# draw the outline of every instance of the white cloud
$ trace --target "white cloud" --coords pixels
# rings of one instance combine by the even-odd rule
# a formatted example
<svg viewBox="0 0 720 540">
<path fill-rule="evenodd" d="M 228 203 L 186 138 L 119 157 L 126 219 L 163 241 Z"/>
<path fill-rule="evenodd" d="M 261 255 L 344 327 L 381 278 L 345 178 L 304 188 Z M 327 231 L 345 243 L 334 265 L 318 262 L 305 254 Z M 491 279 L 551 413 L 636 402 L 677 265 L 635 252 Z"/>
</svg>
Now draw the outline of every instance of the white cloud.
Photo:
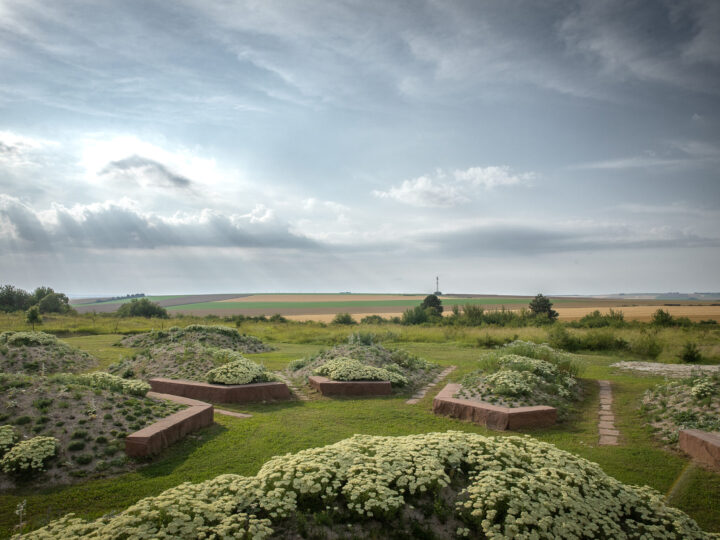
<svg viewBox="0 0 720 540">
<path fill-rule="evenodd" d="M 469 202 L 478 196 L 480 192 L 491 190 L 498 187 L 525 184 L 537 176 L 534 172 L 513 174 L 508 166 L 489 166 L 487 167 L 472 167 L 465 170 L 455 170 L 451 176 L 441 170 L 437 170 L 434 175 L 426 175 L 413 179 L 403 181 L 400 186 L 393 186 L 388 191 L 375 190 L 371 193 L 376 197 L 383 199 L 392 199 L 408 205 L 422 207 L 451 207 Z"/>
<path fill-rule="evenodd" d="M 34 162 L 33 155 L 38 152 L 50 147 L 57 146 L 56 142 L 40 138 L 36 138 L 22 135 L 9 131 L 0 131 L 0 162 L 10 165 L 26 165 Z"/>
</svg>

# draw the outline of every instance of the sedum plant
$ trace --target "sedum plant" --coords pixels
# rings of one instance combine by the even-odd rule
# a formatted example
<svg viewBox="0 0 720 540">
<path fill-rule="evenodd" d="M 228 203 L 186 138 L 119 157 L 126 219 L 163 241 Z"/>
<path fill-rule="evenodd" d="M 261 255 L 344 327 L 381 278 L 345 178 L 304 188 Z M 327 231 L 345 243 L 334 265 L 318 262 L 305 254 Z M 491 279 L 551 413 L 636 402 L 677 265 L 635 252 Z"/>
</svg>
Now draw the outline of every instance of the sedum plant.
<svg viewBox="0 0 720 540">
<path fill-rule="evenodd" d="M 116 391 L 122 393 L 144 397 L 151 388 L 149 384 L 143 381 L 134 379 L 127 379 L 105 372 L 94 372 L 92 373 L 77 375 L 77 382 L 94 388 L 101 388 Z"/>
<path fill-rule="evenodd" d="M 229 360 L 228 362 L 207 372 L 206 377 L 207 382 L 218 384 L 247 384 L 263 382 L 273 380 L 273 376 L 267 372 L 265 368 L 233 351 L 218 351 L 215 356 L 219 360 Z"/>
<path fill-rule="evenodd" d="M 342 536 L 362 536 L 374 523 L 394 527 L 401 513 L 422 502 L 444 500 L 454 521 L 462 524 L 457 533 L 475 538 L 500 539 L 590 539 L 601 538 L 626 539 L 698 539 L 709 538 L 687 514 L 666 504 L 662 495 L 648 488 L 629 487 L 603 472 L 598 465 L 530 437 L 486 437 L 478 434 L 449 431 L 397 437 L 358 435 L 334 444 L 273 458 L 253 477 L 225 474 L 199 484 L 184 483 L 157 496 L 145 498 L 121 512 L 87 522 L 70 514 L 22 537 L 27 539 L 128 538 L 242 538 L 297 537 L 294 525 L 299 514 L 313 512 L 322 507 L 333 514 L 333 520 L 347 527 Z"/>
<path fill-rule="evenodd" d="M 362 380 L 371 381 L 375 380 L 384 381 L 390 381 L 392 385 L 403 386 L 407 384 L 407 378 L 396 370 L 383 368 L 367 365 L 355 359 L 344 357 L 338 357 L 330 360 L 318 368 L 314 370 L 313 374 L 324 376 L 337 381 L 357 381 Z"/>
<path fill-rule="evenodd" d="M 47 462 L 57 454 L 59 442 L 57 438 L 40 436 L 29 439 L 18 443 L 9 450 L 0 461 L 0 467 L 4 473 L 15 476 L 24 477 L 32 476 L 45 470 Z"/>
<path fill-rule="evenodd" d="M 8 425 L 0 426 L 0 458 L 4 456 L 17 442 L 19 440 L 19 436 L 16 430 L 12 426 Z"/>
</svg>

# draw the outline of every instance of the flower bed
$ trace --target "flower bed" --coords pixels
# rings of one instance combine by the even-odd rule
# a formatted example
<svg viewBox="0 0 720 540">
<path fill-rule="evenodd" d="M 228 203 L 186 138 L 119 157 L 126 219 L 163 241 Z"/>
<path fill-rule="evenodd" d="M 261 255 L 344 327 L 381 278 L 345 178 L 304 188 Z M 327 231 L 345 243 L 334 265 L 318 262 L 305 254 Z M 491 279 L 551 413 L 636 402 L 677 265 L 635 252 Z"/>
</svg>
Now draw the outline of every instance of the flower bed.
<svg viewBox="0 0 720 540">
<path fill-rule="evenodd" d="M 641 410 L 661 440 L 673 444 L 679 440 L 679 432 L 684 429 L 696 429 L 709 432 L 720 431 L 720 372 L 711 374 L 694 376 L 667 382 L 647 391 L 643 398 Z"/>
<path fill-rule="evenodd" d="M 150 386 L 140 381 L 119 379 L 108 374 L 97 373 L 85 375 L 59 374 L 44 377 L 13 374 L 0 374 L 0 425 L 0 452 L 7 453 L 13 448 L 36 437 L 55 438 L 58 442 L 58 456 L 47 464 L 47 471 L 36 479 L 44 484 L 62 484 L 75 481 L 80 478 L 124 472 L 135 467 L 122 452 L 125 436 L 183 408 L 183 406 L 144 397 Z M 0 474 L 0 488 L 12 488 L 16 478 L 11 474 Z"/>
<path fill-rule="evenodd" d="M 340 345 L 314 356 L 291 362 L 288 368 L 288 376 L 294 379 L 309 382 L 312 376 L 315 389 L 322 387 L 319 383 L 323 378 L 341 383 L 381 381 L 388 381 L 394 389 L 404 393 L 412 392 L 430 382 L 439 370 L 438 366 L 401 350 L 389 350 L 377 344 L 369 344 L 353 342 L 346 345 Z M 361 389 L 362 385 L 349 385 L 345 387 Z M 371 388 L 372 384 L 364 387 Z"/>
<path fill-rule="evenodd" d="M 0 372 L 13 373 L 38 374 L 42 375 L 61 372 L 77 372 L 89 369 L 97 365 L 97 360 L 87 353 L 73 348 L 58 339 L 53 335 L 40 332 L 14 332 L 9 331 L 0 333 Z"/>
<path fill-rule="evenodd" d="M 541 406 L 548 406 L 556 409 L 561 418 L 567 415 L 573 402 L 579 398 L 579 385 L 574 375 L 578 370 L 571 355 L 554 351 L 550 346 L 518 341 L 517 341 L 480 358 L 480 369 L 470 373 L 461 380 L 461 385 L 453 397 L 457 399 L 485 403 L 503 408 L 511 408 Z M 538 358 L 516 354 L 520 352 L 537 356 Z"/>
<path fill-rule="evenodd" d="M 542 442 L 526 437 L 486 437 L 473 433 L 447 432 L 396 437 L 356 436 L 328 446 L 272 458 L 253 478 L 227 474 L 199 484 L 184 483 L 155 497 L 147 497 L 123 511 L 88 522 L 70 514 L 22 537 L 27 539 L 74 538 L 221 538 L 358 537 L 419 536 L 492 538 L 669 538 L 700 539 L 708 537 L 687 514 L 666 505 L 661 494 L 650 489 L 627 486 L 605 474 L 598 465 Z"/>
<path fill-rule="evenodd" d="M 272 351 L 272 348 L 266 345 L 259 339 L 253 336 L 242 334 L 233 328 L 217 325 L 190 325 L 184 328 L 172 327 L 167 330 L 155 331 L 126 337 L 121 342 L 122 346 L 137 348 L 147 348 L 165 344 L 179 343 L 190 344 L 198 344 L 208 347 L 227 349 L 245 353 L 256 353 Z"/>
</svg>

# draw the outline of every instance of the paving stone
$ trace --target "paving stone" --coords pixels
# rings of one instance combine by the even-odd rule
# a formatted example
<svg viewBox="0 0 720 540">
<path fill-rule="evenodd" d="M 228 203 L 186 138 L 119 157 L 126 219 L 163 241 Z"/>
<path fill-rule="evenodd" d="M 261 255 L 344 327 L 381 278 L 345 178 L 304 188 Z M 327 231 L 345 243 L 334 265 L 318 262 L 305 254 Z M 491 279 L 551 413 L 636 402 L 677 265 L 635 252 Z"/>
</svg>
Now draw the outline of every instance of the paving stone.
<svg viewBox="0 0 720 540">
<path fill-rule="evenodd" d="M 614 422 L 609 422 L 601 421 L 598 423 L 598 427 L 602 430 L 602 429 L 613 430 L 615 429 Z"/>
<path fill-rule="evenodd" d="M 215 413 L 234 417 L 241 418 L 251 418 L 252 416 L 253 415 L 230 411 L 222 409 L 215 408 L 214 411 Z"/>
<path fill-rule="evenodd" d="M 614 423 L 614 415 L 605 415 L 601 414 L 598 419 L 602 422 L 607 422 Z"/>
<path fill-rule="evenodd" d="M 617 446 L 618 444 L 617 437 L 613 436 L 603 435 L 601 435 L 599 441 L 599 445 L 606 446 L 604 445 L 613 446 Z"/>
<path fill-rule="evenodd" d="M 600 428 L 599 430 L 599 434 L 602 435 L 620 436 L 620 431 L 614 429 L 610 429 Z"/>
</svg>

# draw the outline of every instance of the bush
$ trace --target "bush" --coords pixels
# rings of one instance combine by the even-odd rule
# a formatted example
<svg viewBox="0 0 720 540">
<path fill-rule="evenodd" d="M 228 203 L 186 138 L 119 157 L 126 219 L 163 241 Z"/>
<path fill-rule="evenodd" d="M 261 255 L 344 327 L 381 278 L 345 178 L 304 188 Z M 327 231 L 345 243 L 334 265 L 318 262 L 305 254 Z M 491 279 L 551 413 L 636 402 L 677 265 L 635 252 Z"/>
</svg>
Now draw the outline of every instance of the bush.
<svg viewBox="0 0 720 540">
<path fill-rule="evenodd" d="M 19 435 L 13 427 L 9 425 L 0 426 L 0 459 L 17 443 L 19 439 Z"/>
<path fill-rule="evenodd" d="M 154 317 L 166 319 L 169 318 L 168 311 L 164 308 L 146 298 L 138 299 L 133 299 L 128 303 L 122 304 L 116 314 L 121 317 L 141 317 L 150 318 Z"/>
<path fill-rule="evenodd" d="M 124 511 L 87 522 L 71 514 L 28 534 L 29 539 L 123 538 L 216 537 L 253 538 L 296 537 L 295 530 L 282 528 L 297 521 L 307 525 L 309 511 L 335 506 L 355 529 L 347 537 L 367 536 L 368 528 L 385 527 L 375 536 L 388 538 L 398 522 L 394 518 L 409 505 L 417 506 L 456 491 L 459 496 L 448 505 L 447 512 L 462 524 L 471 538 L 501 538 L 511 536 L 519 538 L 665 538 L 702 539 L 708 537 L 688 515 L 666 504 L 661 494 L 649 488 L 628 486 L 606 474 L 597 464 L 530 437 L 488 437 L 477 434 L 450 431 L 397 437 L 358 435 L 331 445 L 273 458 L 252 478 L 227 473 L 198 484 L 185 483 L 154 497 L 146 497 Z M 422 513 L 412 509 L 414 519 L 422 519 Z"/>
<path fill-rule="evenodd" d="M 247 384 L 271 381 L 272 377 L 263 367 L 233 351 L 219 351 L 215 356 L 222 359 L 230 358 L 231 360 L 224 364 L 207 372 L 206 377 L 207 382 L 217 384 Z"/>
<path fill-rule="evenodd" d="M 32 438 L 18 443 L 10 449 L 0 461 L 0 468 L 7 474 L 18 477 L 27 477 L 32 476 L 45 470 L 47 462 L 57 454 L 59 441 L 53 437 L 41 437 Z"/>
<path fill-rule="evenodd" d="M 674 320 L 671 314 L 667 311 L 662 309 L 658 309 L 653 315 L 651 321 L 653 325 L 666 327 L 674 325 Z"/>
<path fill-rule="evenodd" d="M 426 309 L 419 305 L 405 311 L 402 316 L 402 324 L 407 325 L 413 325 L 425 323 L 430 321 L 432 317 L 436 315 L 435 310 L 430 310 L 430 312 Z"/>
<path fill-rule="evenodd" d="M 702 361 L 702 356 L 698 347 L 696 343 L 692 342 L 686 342 L 680 355 L 680 359 L 684 362 L 689 363 L 694 363 Z"/>
<path fill-rule="evenodd" d="M 555 321 L 558 317 L 558 313 L 552 309 L 552 303 L 549 298 L 545 297 L 541 294 L 539 294 L 529 303 L 529 308 L 534 317 L 535 316 L 545 315 L 549 321 Z"/>
<path fill-rule="evenodd" d="M 344 357 L 339 357 L 328 361 L 313 372 L 316 375 L 324 376 L 337 381 L 357 381 L 361 380 L 370 381 L 390 381 L 393 385 L 402 386 L 407 384 L 407 378 L 396 372 L 388 369 L 367 365 L 355 359 Z"/>
<path fill-rule="evenodd" d="M 427 310 L 431 310 L 435 316 L 441 316 L 443 311 L 442 303 L 438 296 L 434 294 L 426 296 L 420 306 L 423 309 Z"/>
<path fill-rule="evenodd" d="M 598 309 L 582 317 L 576 324 L 577 326 L 589 328 L 596 328 L 612 326 L 613 327 L 619 327 L 625 325 L 624 315 L 622 311 L 616 311 L 611 308 L 608 314 L 602 314 Z"/>
<path fill-rule="evenodd" d="M 353 317 L 348 313 L 339 313 L 335 315 L 332 321 L 332 324 L 348 325 L 352 325 L 357 324 Z"/>
<path fill-rule="evenodd" d="M 360 320 L 361 325 L 362 324 L 380 324 L 387 323 L 388 321 L 380 316 L 381 315 L 369 315 L 364 317 Z"/>
<path fill-rule="evenodd" d="M 655 359 L 660 355 L 663 349 L 663 346 L 657 337 L 656 332 L 648 332 L 643 330 L 641 333 L 639 338 L 630 343 L 630 350 L 635 354 L 648 357 Z"/>
</svg>

